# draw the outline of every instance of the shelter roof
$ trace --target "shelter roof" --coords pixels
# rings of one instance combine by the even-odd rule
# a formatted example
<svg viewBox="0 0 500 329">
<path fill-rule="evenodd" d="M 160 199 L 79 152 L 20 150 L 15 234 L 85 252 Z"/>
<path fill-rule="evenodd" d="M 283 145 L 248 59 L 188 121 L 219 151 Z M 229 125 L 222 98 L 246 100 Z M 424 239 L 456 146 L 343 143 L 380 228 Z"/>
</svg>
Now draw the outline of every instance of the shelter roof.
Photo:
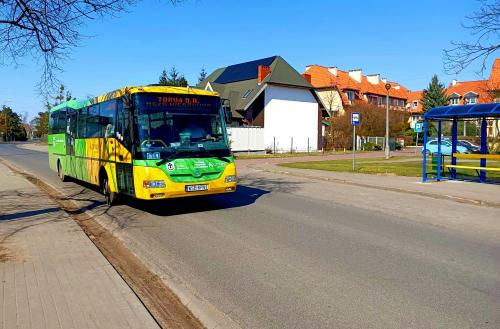
<svg viewBox="0 0 500 329">
<path fill-rule="evenodd" d="M 446 106 L 442 107 L 438 107 L 431 109 L 425 113 L 424 117 L 426 120 L 439 119 L 462 118 L 471 118 L 494 117 L 500 117 L 500 103 L 489 103 L 487 104 L 454 105 Z"/>
</svg>

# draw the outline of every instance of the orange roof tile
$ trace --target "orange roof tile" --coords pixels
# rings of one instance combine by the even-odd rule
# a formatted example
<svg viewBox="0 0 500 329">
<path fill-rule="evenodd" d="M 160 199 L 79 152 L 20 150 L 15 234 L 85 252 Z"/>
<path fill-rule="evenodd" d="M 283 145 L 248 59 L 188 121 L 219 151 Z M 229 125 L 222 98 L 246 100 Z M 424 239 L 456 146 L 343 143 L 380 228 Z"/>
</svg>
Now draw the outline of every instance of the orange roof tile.
<svg viewBox="0 0 500 329">
<path fill-rule="evenodd" d="M 411 113 L 419 113 L 423 112 L 423 103 L 422 101 L 423 91 L 410 91 L 412 92 L 408 92 L 408 96 L 407 101 L 410 105 L 409 109 Z M 413 102 L 417 100 L 417 107 L 413 107 Z"/>
<path fill-rule="evenodd" d="M 361 94 L 370 94 L 385 97 L 387 92 L 385 86 L 386 83 L 379 79 L 378 83 L 374 84 L 369 81 L 366 76 L 361 76 L 361 81 L 359 82 L 351 77 L 348 72 L 337 69 L 335 75 L 326 67 L 318 65 L 312 65 L 307 68 L 305 74 L 311 75 L 311 84 L 316 88 L 336 87 L 340 92 L 343 101 L 346 105 L 347 101 L 343 92 L 347 90 L 351 90 L 359 92 Z M 397 98 L 406 100 L 409 91 L 404 87 L 394 82 L 389 82 L 392 87 L 389 91 L 389 96 L 392 98 Z"/>
<path fill-rule="evenodd" d="M 489 88 L 492 90 L 500 90 L 500 58 L 496 58 L 494 64 L 493 64 L 489 79 Z"/>
<path fill-rule="evenodd" d="M 494 101 L 490 92 L 489 84 L 489 80 L 477 80 L 475 81 L 470 81 L 456 82 L 455 86 L 451 83 L 447 89 L 446 94 L 449 98 L 452 94 L 456 94 L 463 98 L 467 93 L 472 92 L 478 94 L 478 98 L 477 103 L 490 103 Z"/>
</svg>

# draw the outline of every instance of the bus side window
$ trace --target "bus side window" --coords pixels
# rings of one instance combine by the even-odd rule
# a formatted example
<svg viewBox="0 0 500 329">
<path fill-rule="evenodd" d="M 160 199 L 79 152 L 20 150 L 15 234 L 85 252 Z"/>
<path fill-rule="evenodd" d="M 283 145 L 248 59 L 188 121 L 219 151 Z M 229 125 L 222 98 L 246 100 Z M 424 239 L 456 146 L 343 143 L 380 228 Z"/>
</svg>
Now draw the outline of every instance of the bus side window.
<svg viewBox="0 0 500 329">
<path fill-rule="evenodd" d="M 63 109 L 56 112 L 59 112 L 58 117 L 57 123 L 56 128 L 57 126 L 57 132 L 55 133 L 65 133 L 67 130 L 67 126 L 66 109 Z"/>
<path fill-rule="evenodd" d="M 89 107 L 88 108 L 88 114 L 86 122 L 86 134 L 88 138 L 95 138 L 100 137 L 99 130 L 99 106 L 97 105 L 93 105 Z"/>
<path fill-rule="evenodd" d="M 83 108 L 79 111 L 78 116 L 78 123 L 77 138 L 86 138 L 86 124 L 88 108 Z"/>
<path fill-rule="evenodd" d="M 115 137 L 116 117 L 116 100 L 112 100 L 100 104 L 100 120 L 99 124 L 101 137 L 110 138 Z"/>
<path fill-rule="evenodd" d="M 57 123 L 58 125 L 58 111 L 54 111 L 50 113 L 49 124 L 49 134 L 54 134 L 58 132 Z"/>
</svg>

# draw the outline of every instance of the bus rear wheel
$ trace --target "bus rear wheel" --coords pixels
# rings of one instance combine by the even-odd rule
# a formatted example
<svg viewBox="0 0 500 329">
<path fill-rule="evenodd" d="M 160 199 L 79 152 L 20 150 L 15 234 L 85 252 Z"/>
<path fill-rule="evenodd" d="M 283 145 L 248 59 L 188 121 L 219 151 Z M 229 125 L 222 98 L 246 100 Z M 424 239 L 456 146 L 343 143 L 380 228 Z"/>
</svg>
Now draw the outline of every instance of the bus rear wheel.
<svg viewBox="0 0 500 329">
<path fill-rule="evenodd" d="M 102 182 L 102 192 L 104 195 L 106 200 L 106 204 L 109 206 L 113 205 L 116 201 L 117 197 L 117 193 L 113 192 L 110 191 L 109 182 L 107 176 L 108 175 L 104 175 Z"/>
<path fill-rule="evenodd" d="M 58 161 L 57 165 L 58 175 L 61 181 L 63 182 L 67 181 L 67 178 L 65 174 L 64 175 L 64 170 L 62 166 L 60 161 Z"/>
</svg>

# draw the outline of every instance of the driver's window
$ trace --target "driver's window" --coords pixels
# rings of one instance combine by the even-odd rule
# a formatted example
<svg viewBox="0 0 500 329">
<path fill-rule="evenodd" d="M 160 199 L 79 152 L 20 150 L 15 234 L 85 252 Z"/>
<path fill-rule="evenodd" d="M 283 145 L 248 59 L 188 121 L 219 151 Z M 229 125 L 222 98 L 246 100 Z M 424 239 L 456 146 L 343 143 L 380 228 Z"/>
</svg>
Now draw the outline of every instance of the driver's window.
<svg viewBox="0 0 500 329">
<path fill-rule="evenodd" d="M 128 109 L 123 109 L 123 101 L 119 100 L 117 104 L 117 138 L 126 146 L 124 147 L 130 148 L 131 144 L 131 140 L 130 117 L 130 113 Z"/>
</svg>

